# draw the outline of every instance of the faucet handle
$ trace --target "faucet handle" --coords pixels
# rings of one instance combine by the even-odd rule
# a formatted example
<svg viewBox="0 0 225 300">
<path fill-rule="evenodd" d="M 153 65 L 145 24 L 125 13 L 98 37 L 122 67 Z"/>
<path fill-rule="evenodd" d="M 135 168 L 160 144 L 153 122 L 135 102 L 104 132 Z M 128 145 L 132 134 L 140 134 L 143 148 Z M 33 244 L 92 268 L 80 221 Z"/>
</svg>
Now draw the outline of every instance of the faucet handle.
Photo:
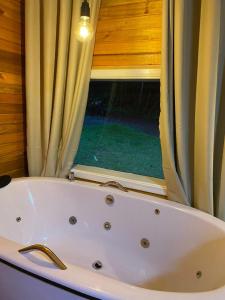
<svg viewBox="0 0 225 300">
<path fill-rule="evenodd" d="M 100 186 L 106 187 L 110 186 L 108 187 L 113 187 L 125 192 L 128 192 L 128 189 L 119 183 L 115 181 L 109 181 L 105 183 L 101 183 Z"/>
</svg>

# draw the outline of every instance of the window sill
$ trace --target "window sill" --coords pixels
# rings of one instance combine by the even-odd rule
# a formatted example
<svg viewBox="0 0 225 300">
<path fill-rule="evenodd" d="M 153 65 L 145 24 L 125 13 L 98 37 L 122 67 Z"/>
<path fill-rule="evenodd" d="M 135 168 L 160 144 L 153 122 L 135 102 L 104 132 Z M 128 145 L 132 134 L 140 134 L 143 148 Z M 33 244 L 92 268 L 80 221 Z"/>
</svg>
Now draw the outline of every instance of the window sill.
<svg viewBox="0 0 225 300">
<path fill-rule="evenodd" d="M 115 80 L 122 79 L 128 79 L 132 80 L 143 79 L 160 79 L 160 69 L 92 69 L 91 72 L 91 79 L 109 80 L 109 79 L 113 80 L 114 78 Z"/>
<path fill-rule="evenodd" d="M 71 172 L 74 172 L 75 177 L 80 179 L 94 181 L 99 182 L 116 181 L 128 188 L 145 192 L 166 196 L 167 194 L 165 183 L 163 179 L 154 178 L 145 176 L 128 173 L 111 170 L 96 167 L 80 165 L 75 165 L 71 170 Z"/>
</svg>

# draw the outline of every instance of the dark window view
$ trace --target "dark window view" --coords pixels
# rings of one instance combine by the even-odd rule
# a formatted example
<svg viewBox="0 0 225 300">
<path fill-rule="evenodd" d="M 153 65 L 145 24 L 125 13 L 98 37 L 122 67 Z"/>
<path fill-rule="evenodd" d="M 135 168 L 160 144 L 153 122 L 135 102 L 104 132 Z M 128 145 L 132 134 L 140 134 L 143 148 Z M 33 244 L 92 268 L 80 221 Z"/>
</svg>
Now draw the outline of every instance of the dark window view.
<svg viewBox="0 0 225 300">
<path fill-rule="evenodd" d="M 161 153 L 161 149 L 159 135 L 160 92 L 160 85 L 159 81 L 121 81 L 117 80 L 103 81 L 92 80 L 90 84 L 87 108 L 78 152 L 75 158 L 75 164 L 85 165 L 148 176 L 160 178 L 163 178 Z"/>
</svg>

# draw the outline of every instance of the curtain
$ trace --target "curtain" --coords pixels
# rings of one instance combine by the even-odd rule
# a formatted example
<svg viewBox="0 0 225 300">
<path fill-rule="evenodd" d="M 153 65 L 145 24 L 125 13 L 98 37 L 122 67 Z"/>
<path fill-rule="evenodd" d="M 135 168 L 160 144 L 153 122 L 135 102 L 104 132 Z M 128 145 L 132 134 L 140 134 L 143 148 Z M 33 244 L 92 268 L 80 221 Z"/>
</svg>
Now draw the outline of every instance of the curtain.
<svg viewBox="0 0 225 300">
<path fill-rule="evenodd" d="M 163 161 L 163 168 L 168 190 L 168 198 L 175 201 L 190 205 L 209 213 L 225 219 L 225 145 L 224 141 L 225 133 L 225 28 L 224 24 L 225 16 L 225 0 L 163 0 L 162 51 L 161 98 L 160 133 Z"/>
<path fill-rule="evenodd" d="M 82 43 L 77 40 L 75 34 L 80 15 L 81 0 L 26 0 L 25 5 L 25 23 L 26 81 L 27 147 L 28 167 L 30 176 L 51 176 L 64 177 L 72 165 L 78 146 L 83 123 L 87 99 L 93 52 L 94 40 Z M 95 31 L 99 8 L 100 4 L 100 0 L 90 0 L 91 18 L 92 25 Z"/>
</svg>

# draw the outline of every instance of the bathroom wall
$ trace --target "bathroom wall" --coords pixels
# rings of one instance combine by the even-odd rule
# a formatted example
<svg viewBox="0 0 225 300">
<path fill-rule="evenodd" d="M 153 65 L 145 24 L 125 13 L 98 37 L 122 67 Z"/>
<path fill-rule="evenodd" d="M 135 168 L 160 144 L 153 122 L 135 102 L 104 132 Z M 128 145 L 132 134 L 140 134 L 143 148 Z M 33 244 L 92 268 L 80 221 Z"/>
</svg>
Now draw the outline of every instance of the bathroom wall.
<svg viewBox="0 0 225 300">
<path fill-rule="evenodd" d="M 96 39 L 93 61 L 93 68 L 125 68 L 127 67 L 160 68 L 161 29 L 161 0 L 102 0 L 98 25 Z M 26 175 L 25 136 L 25 103 L 24 80 L 24 68 L 23 64 L 24 56 L 24 45 L 23 30 L 24 22 L 23 14 L 24 0 L 0 0 L 0 175 L 7 173 L 14 177 L 22 176 Z"/>
<path fill-rule="evenodd" d="M 99 19 L 97 27 L 96 39 L 93 62 L 93 68 L 124 68 L 128 67 L 147 68 L 160 68 L 161 44 L 161 27 L 162 5 L 162 0 L 102 0 L 101 5 Z"/>
<path fill-rule="evenodd" d="M 23 0 L 0 0 L 0 175 L 5 174 L 9 174 L 14 177 L 22 176 L 26 174 L 25 154 L 25 105 L 24 82 L 24 70 L 23 63 L 24 57 L 23 36 L 23 32 L 22 28 L 24 24 L 23 17 L 24 12 L 23 8 L 24 4 Z"/>
</svg>

